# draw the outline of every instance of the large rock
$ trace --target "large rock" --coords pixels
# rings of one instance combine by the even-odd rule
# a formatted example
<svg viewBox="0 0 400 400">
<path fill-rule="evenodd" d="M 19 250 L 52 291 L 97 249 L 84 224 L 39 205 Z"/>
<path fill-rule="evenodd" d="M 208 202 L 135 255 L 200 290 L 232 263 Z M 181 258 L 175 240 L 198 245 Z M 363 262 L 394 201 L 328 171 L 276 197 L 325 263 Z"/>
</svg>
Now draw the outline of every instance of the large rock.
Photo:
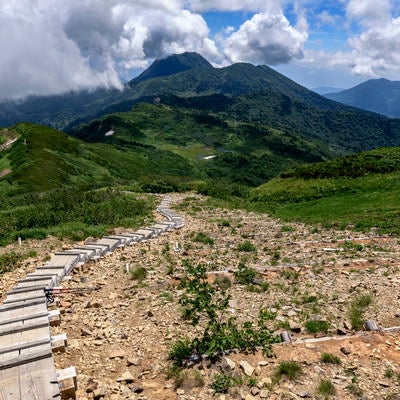
<svg viewBox="0 0 400 400">
<path fill-rule="evenodd" d="M 247 376 L 252 376 L 253 373 L 255 369 L 249 362 L 245 360 L 241 360 L 240 363 L 240 367 Z"/>
</svg>

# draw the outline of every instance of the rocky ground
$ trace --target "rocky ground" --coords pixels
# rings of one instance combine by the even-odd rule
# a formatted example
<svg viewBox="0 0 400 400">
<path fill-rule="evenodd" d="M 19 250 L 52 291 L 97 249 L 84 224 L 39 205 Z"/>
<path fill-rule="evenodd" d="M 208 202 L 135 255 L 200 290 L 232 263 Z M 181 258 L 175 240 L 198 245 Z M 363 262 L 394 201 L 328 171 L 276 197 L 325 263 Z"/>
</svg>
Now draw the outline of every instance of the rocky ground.
<svg viewBox="0 0 400 400">
<path fill-rule="evenodd" d="M 400 399 L 400 335 L 396 332 L 368 332 L 352 328 L 350 309 L 361 299 L 367 299 L 362 310 L 362 320 L 374 320 L 381 329 L 400 325 L 400 309 L 398 295 L 400 286 L 399 253 L 399 238 L 345 231 L 337 231 L 292 223 L 284 223 L 264 215 L 205 207 L 203 197 L 175 195 L 173 200 L 178 206 L 177 211 L 185 217 L 186 224 L 182 229 L 131 247 L 122 248 L 96 262 L 89 263 L 62 285 L 69 287 L 92 287 L 98 290 L 82 295 L 65 295 L 61 299 L 62 324 L 52 330 L 52 334 L 68 333 L 67 352 L 55 354 L 57 368 L 75 366 L 78 374 L 77 399 L 177 399 L 181 400 L 222 399 Z M 227 313 L 238 318 L 239 322 L 256 321 L 261 310 L 272 317 L 267 323 L 277 336 L 283 331 L 290 332 L 292 343 L 274 344 L 272 357 L 264 357 L 261 350 L 254 353 L 233 352 L 214 362 L 206 360 L 185 370 L 178 377 L 167 379 L 172 365 L 168 358 L 168 350 L 176 340 L 201 335 L 204 321 L 194 328 L 183 319 L 181 309 L 177 301 L 182 294 L 177 285 L 184 272 L 182 264 L 184 260 L 208 265 L 211 281 L 218 277 L 226 277 L 231 283 L 227 291 L 231 297 Z M 49 253 L 63 244 L 49 240 L 40 244 L 27 243 L 22 246 L 36 246 L 37 258 L 27 259 L 19 271 L 4 274 L 0 288 L 3 294 L 18 279 L 46 257 L 45 250 Z M 240 285 L 233 277 L 240 263 L 259 272 L 255 285 Z M 286 361 L 294 361 L 301 371 L 291 380 L 284 372 L 279 380 L 276 374 Z M 220 376 L 229 376 L 231 384 L 226 393 L 217 393 L 211 386 Z M 310 321 L 319 323 L 326 332 L 309 332 Z M 139 267 L 145 268 L 147 274 L 141 283 L 134 277 Z M 194 236 L 199 233 L 214 240 L 213 244 L 196 241 Z"/>
</svg>

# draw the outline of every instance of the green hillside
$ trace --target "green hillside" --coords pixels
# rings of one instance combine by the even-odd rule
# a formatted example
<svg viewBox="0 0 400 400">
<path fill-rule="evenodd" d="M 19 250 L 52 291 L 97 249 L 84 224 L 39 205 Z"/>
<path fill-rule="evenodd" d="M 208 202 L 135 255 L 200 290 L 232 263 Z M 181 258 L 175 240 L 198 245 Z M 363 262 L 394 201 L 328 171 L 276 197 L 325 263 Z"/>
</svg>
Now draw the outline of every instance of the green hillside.
<svg viewBox="0 0 400 400">
<path fill-rule="evenodd" d="M 162 103 L 195 109 L 200 109 L 206 112 L 218 113 L 222 118 L 267 126 L 284 132 L 288 135 L 295 135 L 306 140 L 316 140 L 325 144 L 336 157 L 344 154 L 386 146 L 400 146 L 400 120 L 385 117 L 369 113 L 360 113 L 353 109 L 349 109 L 345 112 L 329 110 L 318 108 L 280 93 L 268 91 L 255 94 L 238 96 L 233 98 L 222 95 L 203 96 L 183 99 L 176 96 L 166 96 L 161 98 Z"/>
<path fill-rule="evenodd" d="M 152 212 L 153 202 L 151 198 L 139 198 L 125 191 L 155 191 L 160 192 L 187 188 L 187 182 L 202 178 L 201 173 L 191 161 L 177 154 L 147 145 L 132 145 L 128 148 L 102 143 L 86 143 L 51 128 L 30 124 L 21 123 L 6 131 L 8 137 L 19 137 L 11 147 L 0 151 L 0 245 L 14 241 L 19 235 L 23 238 L 43 238 L 50 234 L 80 240 L 86 237 L 104 235 L 112 226 L 137 226 L 143 224 L 143 219 Z M 0 136 L 5 137 L 4 131 Z"/>
<path fill-rule="evenodd" d="M 295 134 L 263 125 L 229 119 L 224 115 L 199 110 L 173 106 L 141 104 L 135 106 L 130 112 L 108 115 L 70 132 L 74 136 L 87 141 L 107 143 L 125 147 L 153 146 L 161 151 L 169 151 L 195 163 L 199 169 L 208 178 L 247 185 L 256 186 L 275 176 L 289 166 L 307 162 L 319 161 L 333 157 L 327 147 L 315 140 L 310 140 Z M 107 136 L 108 131 L 114 133 Z"/>
<path fill-rule="evenodd" d="M 150 146 L 132 143 L 129 148 L 101 143 L 91 144 L 85 143 L 51 128 L 30 124 L 20 123 L 12 129 L 19 135 L 19 139 L 8 151 L 1 153 L 0 163 L 8 159 L 13 171 L 4 177 L 1 182 L 6 182 L 17 190 L 25 192 L 46 190 L 58 188 L 67 185 L 75 185 L 89 187 L 111 186 L 132 181 L 147 181 L 153 177 L 157 176 L 161 179 L 189 177 L 191 179 L 201 177 L 195 167 L 186 159 L 176 154 Z"/>
<path fill-rule="evenodd" d="M 374 228 L 383 233 L 400 234 L 400 148 L 383 148 L 368 152 L 364 152 L 338 159 L 312 165 L 305 165 L 286 172 L 279 177 L 255 189 L 252 193 L 251 200 L 253 207 L 257 204 L 263 209 L 285 220 L 297 220 L 316 225 L 333 226 L 343 228 L 350 227 L 360 230 L 369 230 Z"/>
</svg>

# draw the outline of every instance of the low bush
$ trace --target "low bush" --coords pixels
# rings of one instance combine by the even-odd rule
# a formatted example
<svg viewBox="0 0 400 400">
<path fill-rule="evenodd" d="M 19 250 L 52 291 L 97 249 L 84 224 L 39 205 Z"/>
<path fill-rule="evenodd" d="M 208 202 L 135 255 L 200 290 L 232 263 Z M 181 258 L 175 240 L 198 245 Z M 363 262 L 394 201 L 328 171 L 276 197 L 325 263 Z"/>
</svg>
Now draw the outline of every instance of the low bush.
<svg viewBox="0 0 400 400">
<path fill-rule="evenodd" d="M 193 238 L 193 241 L 205 244 L 212 245 L 214 244 L 214 239 L 213 239 L 206 234 L 202 232 L 198 232 Z"/>
<path fill-rule="evenodd" d="M 257 276 L 258 275 L 257 271 L 253 268 L 246 266 L 242 261 L 238 266 L 237 271 L 234 272 L 236 282 L 240 283 L 241 284 L 248 285 L 252 284 L 254 280 Z"/>
<path fill-rule="evenodd" d="M 364 321 L 363 318 L 363 314 L 366 308 L 372 303 L 373 299 L 370 294 L 364 294 L 356 297 L 351 303 L 349 307 L 348 312 L 349 318 L 353 329 L 357 329 L 359 330 L 363 328 Z"/>
<path fill-rule="evenodd" d="M 329 326 L 327 322 L 326 321 L 318 320 L 308 320 L 307 322 L 306 320 L 305 326 L 308 332 L 313 333 L 323 332 L 326 333 L 328 332 L 328 328 Z"/>
<path fill-rule="evenodd" d="M 335 386 L 333 384 L 330 380 L 322 379 L 319 384 L 317 389 L 318 393 L 319 393 L 327 397 L 328 397 L 335 394 L 336 392 Z"/>
<path fill-rule="evenodd" d="M 321 360 L 323 363 L 332 364 L 341 364 L 341 359 L 337 356 L 330 353 L 325 353 L 325 352 L 321 354 Z"/>
<path fill-rule="evenodd" d="M 283 377 L 281 376 L 285 376 L 290 380 L 294 380 L 296 379 L 303 373 L 301 365 L 298 362 L 294 361 L 283 361 L 278 364 L 277 369 L 275 376 L 278 381 Z"/>
<path fill-rule="evenodd" d="M 169 353 L 169 357 L 175 364 L 182 365 L 189 359 L 194 360 L 200 360 L 202 355 L 207 355 L 213 357 L 223 354 L 225 351 L 234 349 L 254 351 L 257 347 L 261 347 L 265 356 L 272 355 L 271 345 L 280 341 L 279 336 L 273 336 L 271 331 L 265 325 L 265 319 L 261 312 L 256 325 L 251 320 L 240 324 L 235 317 L 230 316 L 227 312 L 230 296 L 207 281 L 207 268 L 203 265 L 193 266 L 189 261 L 185 261 L 184 265 L 186 272 L 186 277 L 181 281 L 179 288 L 184 290 L 178 302 L 183 308 L 183 318 L 189 320 L 193 326 L 197 325 L 201 319 L 204 325 L 204 330 L 202 335 L 193 339 L 189 342 L 186 340 L 175 343 Z"/>
<path fill-rule="evenodd" d="M 131 270 L 131 278 L 141 283 L 143 282 L 147 275 L 147 270 L 143 267 L 136 267 L 135 269 Z"/>
<path fill-rule="evenodd" d="M 255 252 L 256 250 L 254 244 L 249 241 L 246 241 L 238 245 L 238 250 L 242 252 Z"/>
</svg>

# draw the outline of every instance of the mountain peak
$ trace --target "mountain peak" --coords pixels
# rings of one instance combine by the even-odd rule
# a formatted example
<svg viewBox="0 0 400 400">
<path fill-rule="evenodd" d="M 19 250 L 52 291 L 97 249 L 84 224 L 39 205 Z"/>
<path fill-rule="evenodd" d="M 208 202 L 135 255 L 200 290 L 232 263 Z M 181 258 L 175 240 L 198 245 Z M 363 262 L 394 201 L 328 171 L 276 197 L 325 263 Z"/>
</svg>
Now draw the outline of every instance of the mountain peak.
<svg viewBox="0 0 400 400">
<path fill-rule="evenodd" d="M 325 97 L 345 104 L 354 107 L 356 107 L 391 117 L 400 118 L 400 81 L 393 81 L 383 78 L 379 78 L 377 79 L 370 79 L 352 88 L 336 93 L 325 94 Z"/>
<path fill-rule="evenodd" d="M 130 82 L 130 85 L 146 80 L 154 78 L 172 75 L 186 70 L 198 68 L 213 68 L 211 64 L 204 58 L 196 52 L 186 52 L 184 53 L 171 55 L 163 59 L 158 59 L 153 62 L 148 69 L 147 69 L 137 77 Z"/>
</svg>

